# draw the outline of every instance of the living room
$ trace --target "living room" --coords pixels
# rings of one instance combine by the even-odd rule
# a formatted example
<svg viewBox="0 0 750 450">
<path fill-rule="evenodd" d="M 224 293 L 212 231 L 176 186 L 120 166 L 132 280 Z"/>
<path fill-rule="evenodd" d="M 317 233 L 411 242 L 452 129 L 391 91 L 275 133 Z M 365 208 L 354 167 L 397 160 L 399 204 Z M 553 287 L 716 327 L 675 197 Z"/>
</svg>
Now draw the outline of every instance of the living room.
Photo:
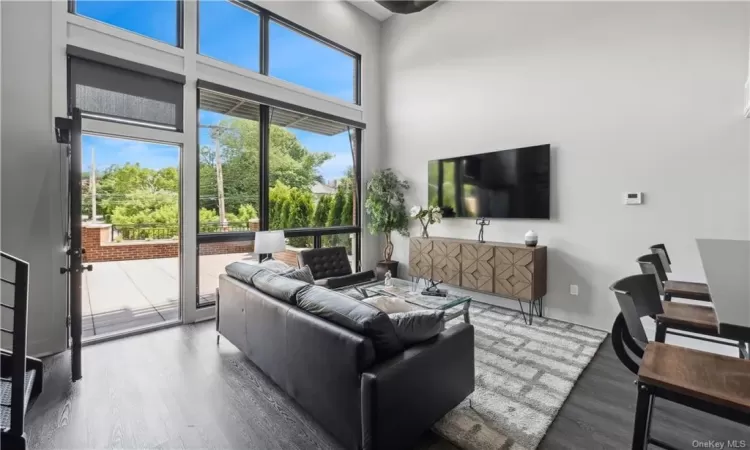
<svg viewBox="0 0 750 450">
<path fill-rule="evenodd" d="M 2 110 L 2 229 L 3 273 L 3 306 L 24 289 L 15 269 L 27 267 L 28 291 L 3 310 L 3 377 L 35 369 L 39 376 L 11 400 L 15 423 L 2 432 L 14 448 L 176 448 L 421 448 L 426 449 L 687 447 L 747 440 L 750 409 L 748 346 L 750 331 L 750 257 L 749 6 L 742 2 L 377 2 L 373 1 L 249 2 L 202 1 L 1 2 Z M 681 361 L 660 368 L 660 380 L 680 372 L 686 379 L 656 385 L 652 361 Z M 304 279 L 291 282 L 262 262 L 268 255 L 288 266 L 276 271 Z M 113 91 L 123 103 L 102 103 L 101 91 Z M 167 145 L 170 159 L 156 156 Z"/>
</svg>

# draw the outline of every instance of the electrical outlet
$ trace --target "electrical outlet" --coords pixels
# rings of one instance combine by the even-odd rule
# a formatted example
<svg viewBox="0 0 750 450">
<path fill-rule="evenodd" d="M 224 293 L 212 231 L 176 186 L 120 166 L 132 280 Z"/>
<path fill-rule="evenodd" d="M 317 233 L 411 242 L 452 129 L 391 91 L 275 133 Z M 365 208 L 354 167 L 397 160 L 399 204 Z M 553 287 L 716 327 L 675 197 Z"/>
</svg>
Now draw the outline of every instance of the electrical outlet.
<svg viewBox="0 0 750 450">
<path fill-rule="evenodd" d="M 576 296 L 577 296 L 579 292 L 578 285 L 572 284 L 570 286 L 570 294 Z"/>
</svg>

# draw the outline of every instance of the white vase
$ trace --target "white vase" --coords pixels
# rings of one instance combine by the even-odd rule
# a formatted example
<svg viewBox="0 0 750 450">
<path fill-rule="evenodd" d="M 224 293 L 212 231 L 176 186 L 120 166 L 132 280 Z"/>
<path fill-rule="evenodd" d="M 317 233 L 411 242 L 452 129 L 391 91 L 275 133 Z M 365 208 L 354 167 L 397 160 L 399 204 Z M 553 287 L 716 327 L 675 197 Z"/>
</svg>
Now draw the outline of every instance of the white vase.
<svg viewBox="0 0 750 450">
<path fill-rule="evenodd" d="M 536 232 L 532 230 L 529 230 L 525 235 L 525 242 L 526 246 L 533 247 L 537 246 L 538 240 L 538 236 Z"/>
</svg>

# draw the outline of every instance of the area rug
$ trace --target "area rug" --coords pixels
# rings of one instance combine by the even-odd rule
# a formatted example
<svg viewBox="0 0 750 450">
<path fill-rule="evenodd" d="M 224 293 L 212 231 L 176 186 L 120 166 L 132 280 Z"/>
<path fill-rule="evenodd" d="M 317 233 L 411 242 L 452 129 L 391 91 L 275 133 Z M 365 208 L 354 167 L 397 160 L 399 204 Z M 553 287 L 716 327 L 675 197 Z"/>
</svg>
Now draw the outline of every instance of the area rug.
<svg viewBox="0 0 750 450">
<path fill-rule="evenodd" d="M 467 399 L 438 422 L 432 430 L 463 450 L 533 450 L 538 446 L 581 373 L 589 363 L 606 336 L 605 332 L 551 319 L 535 317 L 532 325 L 525 325 L 520 312 L 473 302 L 470 319 L 475 328 L 475 362 L 476 380 L 474 393 Z M 446 325 L 451 326 L 464 320 L 458 317 Z"/>
</svg>

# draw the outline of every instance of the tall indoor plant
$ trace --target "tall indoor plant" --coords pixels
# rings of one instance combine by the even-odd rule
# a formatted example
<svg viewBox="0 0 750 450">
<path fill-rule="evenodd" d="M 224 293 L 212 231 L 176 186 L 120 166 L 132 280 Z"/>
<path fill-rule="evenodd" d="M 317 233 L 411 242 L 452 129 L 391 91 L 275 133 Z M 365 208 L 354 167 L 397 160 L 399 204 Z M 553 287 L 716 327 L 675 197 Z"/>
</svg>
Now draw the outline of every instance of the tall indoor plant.
<svg viewBox="0 0 750 450">
<path fill-rule="evenodd" d="M 387 270 L 390 270 L 393 276 L 397 276 L 398 261 L 392 261 L 393 245 L 391 233 L 395 231 L 404 236 L 408 236 L 408 222 L 409 218 L 405 206 L 404 191 L 409 189 L 409 183 L 400 179 L 391 169 L 386 169 L 376 173 L 367 185 L 367 193 L 365 206 L 369 219 L 369 229 L 372 234 L 384 233 L 386 243 L 383 249 L 383 260 L 378 263 L 376 271 L 381 279 Z"/>
</svg>

